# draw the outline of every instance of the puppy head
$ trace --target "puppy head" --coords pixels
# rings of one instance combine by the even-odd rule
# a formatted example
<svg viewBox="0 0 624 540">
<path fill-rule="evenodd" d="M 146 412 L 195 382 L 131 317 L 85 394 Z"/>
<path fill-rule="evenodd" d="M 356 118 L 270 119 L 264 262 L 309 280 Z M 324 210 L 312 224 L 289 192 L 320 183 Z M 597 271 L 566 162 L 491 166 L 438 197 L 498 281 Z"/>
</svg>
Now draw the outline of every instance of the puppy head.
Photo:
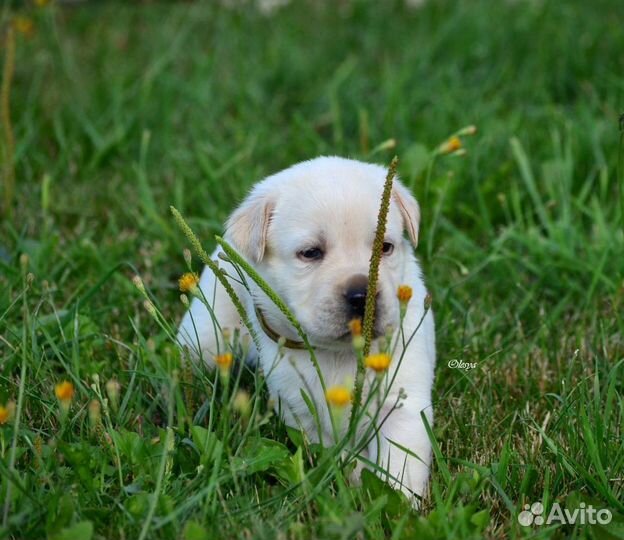
<svg viewBox="0 0 624 540">
<path fill-rule="evenodd" d="M 329 345 L 338 341 L 349 342 L 348 322 L 354 318 L 362 318 L 367 288 L 368 269 L 386 171 L 383 167 L 340 158 L 322 157 L 301 163 L 268 178 L 256 185 L 248 197 L 229 219 L 226 228 L 226 237 L 255 267 L 288 304 L 313 343 Z M 417 202 L 405 187 L 395 178 L 388 218 L 379 278 L 375 330 L 376 334 L 383 334 L 388 326 L 396 327 L 400 319 L 396 289 L 408 276 L 403 275 L 413 246 L 417 245 L 420 214 Z M 286 332 L 272 306 L 264 304 L 277 331 Z M 410 241 L 403 237 L 405 231 Z"/>
</svg>

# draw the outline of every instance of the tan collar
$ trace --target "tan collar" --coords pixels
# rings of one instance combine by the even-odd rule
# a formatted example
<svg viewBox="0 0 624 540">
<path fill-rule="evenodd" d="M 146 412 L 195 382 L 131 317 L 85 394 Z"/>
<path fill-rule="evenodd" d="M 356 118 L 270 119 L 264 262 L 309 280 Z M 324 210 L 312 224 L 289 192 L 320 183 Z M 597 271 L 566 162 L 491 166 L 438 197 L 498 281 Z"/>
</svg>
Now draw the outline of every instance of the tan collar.
<svg viewBox="0 0 624 540">
<path fill-rule="evenodd" d="M 259 323 L 262 329 L 267 336 L 272 340 L 277 343 L 278 343 L 280 339 L 284 339 L 283 345 L 284 347 L 292 349 L 302 350 L 306 348 L 304 342 L 291 340 L 280 335 L 274 330 L 269 326 L 263 314 L 258 306 L 255 306 L 255 313 Z"/>
</svg>

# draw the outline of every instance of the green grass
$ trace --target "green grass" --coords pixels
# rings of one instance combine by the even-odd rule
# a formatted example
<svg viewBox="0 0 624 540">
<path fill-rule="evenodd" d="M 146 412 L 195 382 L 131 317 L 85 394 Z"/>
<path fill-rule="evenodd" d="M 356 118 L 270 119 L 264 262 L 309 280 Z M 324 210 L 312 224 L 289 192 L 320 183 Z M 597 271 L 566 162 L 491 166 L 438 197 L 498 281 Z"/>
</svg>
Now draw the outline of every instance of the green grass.
<svg viewBox="0 0 624 540">
<path fill-rule="evenodd" d="M 12 218 L 3 213 L 0 231 L 0 403 L 18 402 L 13 420 L 0 427 L 0 515 L 0 538 L 94 538 L 222 538 L 341 538 L 624 537 L 624 244 L 618 115 L 624 108 L 624 41 L 621 0 L 520 2 L 432 1 L 420 10 L 405 9 L 400 2 L 295 2 L 268 18 L 252 10 L 225 9 L 210 3 L 21 7 L 36 25 L 31 39 L 18 35 L 11 107 L 15 145 L 15 204 Z M 430 495 L 420 513 L 410 511 L 404 500 L 369 475 L 361 488 L 349 486 L 333 455 L 296 440 L 272 413 L 260 375 L 244 370 L 232 382 L 250 393 L 252 409 L 248 420 L 228 401 L 234 391 L 216 384 L 216 374 L 183 367 L 167 331 L 183 314 L 176 279 L 186 268 L 182 252 L 187 243 L 167 209 L 176 206 L 210 250 L 226 216 L 256 180 L 295 162 L 321 154 L 345 155 L 387 164 L 395 153 L 400 156 L 399 173 L 421 201 L 423 217 L 418 251 L 434 301 L 439 359 L 434 393 L 436 450 Z M 524 505 L 539 501 L 576 508 L 582 500 L 614 511 L 611 528 L 583 526 L 521 527 L 515 518 Z M 474 123 L 479 133 L 464 139 L 466 156 L 438 158 L 428 177 L 426 155 L 452 132 Z M 89 402 L 104 400 L 106 382 L 115 377 L 121 386 L 118 408 L 109 401 L 96 428 L 89 421 Z M 143 306 L 143 298 L 130 279 L 138 272 L 167 324 L 158 325 Z M 67 378 L 77 390 L 67 418 L 60 413 L 53 386 Z M 478 364 L 469 372 L 447 367 L 451 358 Z M 391 137 L 397 147 L 372 151 Z"/>
</svg>

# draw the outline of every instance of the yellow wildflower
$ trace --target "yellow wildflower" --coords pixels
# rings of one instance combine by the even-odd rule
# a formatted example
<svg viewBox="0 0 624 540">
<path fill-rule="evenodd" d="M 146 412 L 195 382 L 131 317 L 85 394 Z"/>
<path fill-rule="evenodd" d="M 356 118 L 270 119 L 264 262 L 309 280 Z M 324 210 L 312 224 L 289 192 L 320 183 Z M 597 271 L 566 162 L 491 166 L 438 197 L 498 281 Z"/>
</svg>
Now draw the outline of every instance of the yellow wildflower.
<svg viewBox="0 0 624 540">
<path fill-rule="evenodd" d="M 456 152 L 462 148 L 462 143 L 460 138 L 456 136 L 452 136 L 439 146 L 438 151 L 441 154 L 448 154 Z"/>
<path fill-rule="evenodd" d="M 10 411 L 8 407 L 0 405 L 0 425 L 7 423 L 11 415 L 10 416 Z"/>
<path fill-rule="evenodd" d="M 13 25 L 15 30 L 26 37 L 31 37 L 34 32 L 34 25 L 33 21 L 29 18 L 24 16 L 16 16 L 13 21 Z"/>
<path fill-rule="evenodd" d="M 55 386 L 55 394 L 59 401 L 64 402 L 70 402 L 73 397 L 75 392 L 74 387 L 72 383 L 68 381 L 63 381 Z"/>
<path fill-rule="evenodd" d="M 199 276 L 195 273 L 189 272 L 182 275 L 179 279 L 179 288 L 181 292 L 192 292 L 196 288 L 199 281 Z"/>
<path fill-rule="evenodd" d="M 376 354 L 370 355 L 365 358 L 365 366 L 373 370 L 378 373 L 385 371 L 389 366 L 391 362 L 391 356 L 386 353 L 380 353 Z"/>
<path fill-rule="evenodd" d="M 400 303 L 405 304 L 409 302 L 411 298 L 413 293 L 412 288 L 408 285 L 399 285 L 397 292 L 397 296 Z"/>
<path fill-rule="evenodd" d="M 350 403 L 352 399 L 351 391 L 347 387 L 343 386 L 334 386 L 327 389 L 326 394 L 326 398 L 329 404 L 335 406 L 339 407 L 343 407 Z"/>
<path fill-rule="evenodd" d="M 365 343 L 364 337 L 362 335 L 362 322 L 360 318 L 356 318 L 347 323 L 352 336 L 352 342 L 353 348 L 357 351 L 363 350 Z"/>
<path fill-rule="evenodd" d="M 216 365 L 223 371 L 228 371 L 232 364 L 233 360 L 233 356 L 231 352 L 227 352 L 222 354 L 216 355 L 214 358 Z"/>
<path fill-rule="evenodd" d="M 362 332 L 362 322 L 360 318 L 355 318 L 348 323 L 348 326 L 352 336 L 354 337 L 359 336 L 361 336 Z"/>
</svg>

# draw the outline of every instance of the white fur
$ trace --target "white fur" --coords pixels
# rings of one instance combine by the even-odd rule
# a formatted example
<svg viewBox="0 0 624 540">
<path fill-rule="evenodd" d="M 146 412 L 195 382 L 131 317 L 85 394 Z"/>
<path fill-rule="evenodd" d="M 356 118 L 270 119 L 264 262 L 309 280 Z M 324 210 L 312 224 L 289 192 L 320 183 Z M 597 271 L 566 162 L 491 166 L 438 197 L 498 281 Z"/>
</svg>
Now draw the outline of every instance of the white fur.
<svg viewBox="0 0 624 540">
<path fill-rule="evenodd" d="M 296 316 L 313 346 L 327 387 L 352 383 L 356 373 L 356 361 L 346 327 L 343 292 L 346 282 L 354 275 L 367 274 L 386 168 L 337 157 L 322 157 L 295 165 L 258 183 L 228 221 L 225 238 L 234 245 L 281 296 Z M 435 360 L 434 320 L 430 310 L 404 353 L 400 340 L 389 371 L 389 379 L 399 370 L 385 402 L 381 404 L 380 419 L 391 413 L 380 428 L 381 436 L 371 442 L 363 457 L 380 464 L 391 475 L 389 481 L 409 494 L 422 495 L 427 485 L 431 452 L 430 443 L 421 418 L 422 411 L 432 423 L 431 388 L 433 383 Z M 313 442 L 320 439 L 314 420 L 301 396 L 301 389 L 311 393 L 320 415 L 323 443 L 331 443 L 333 439 L 330 417 L 320 383 L 307 351 L 285 348 L 281 356 L 277 344 L 264 333 L 255 315 L 254 306 L 259 306 L 271 328 L 286 338 L 298 340 L 298 335 L 269 299 L 248 279 L 252 294 L 231 278 L 232 285 L 243 302 L 258 335 L 259 363 L 267 376 L 268 387 L 288 425 L 302 428 Z M 407 284 L 414 290 L 403 324 L 405 336 L 409 337 L 423 317 L 426 291 L 412 246 L 403 236 L 404 230 L 415 247 L 420 216 L 417 202 L 397 178 L 388 218 L 386 239 L 396 245 L 393 254 L 382 258 L 378 289 L 380 293 L 376 330 L 380 335 L 388 325 L 395 329 L 393 343 L 398 334 L 399 308 L 396 292 L 399 285 Z M 210 314 L 202 302 L 195 298 L 180 325 L 178 341 L 189 349 L 194 357 L 201 357 L 210 364 L 217 351 L 217 335 Z M 231 301 L 210 270 L 206 268 L 201 276 L 200 287 L 212 306 L 221 327 L 245 329 Z M 302 261 L 297 252 L 323 244 L 325 255 L 322 261 Z M 220 266 L 231 276 L 239 276 L 230 264 L 219 261 Z M 401 388 L 406 396 L 399 408 L 392 409 Z M 411 450 L 419 459 L 408 455 L 391 441 Z M 368 374 L 367 387 L 374 378 Z"/>
</svg>

